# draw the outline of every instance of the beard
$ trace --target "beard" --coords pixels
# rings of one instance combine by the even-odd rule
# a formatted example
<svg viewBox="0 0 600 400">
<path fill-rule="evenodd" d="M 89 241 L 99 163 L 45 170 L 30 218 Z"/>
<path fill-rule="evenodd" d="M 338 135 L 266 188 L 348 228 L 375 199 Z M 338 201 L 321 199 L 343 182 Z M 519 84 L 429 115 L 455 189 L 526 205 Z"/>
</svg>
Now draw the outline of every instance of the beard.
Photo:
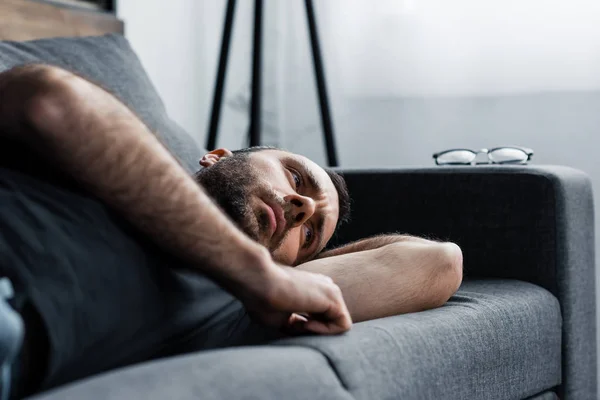
<svg viewBox="0 0 600 400">
<path fill-rule="evenodd" d="M 263 211 L 255 213 L 251 206 L 253 194 L 263 193 L 263 197 L 284 206 L 283 200 L 278 198 L 273 191 L 260 187 L 260 173 L 249 163 L 249 154 L 243 153 L 223 158 L 214 165 L 202 169 L 195 174 L 195 180 L 205 189 L 207 193 L 230 218 L 234 223 L 252 239 L 268 248 L 271 252 L 278 248 L 286 237 L 284 236 L 270 244 L 267 238 L 261 241 L 261 233 L 265 235 L 269 230 L 269 215 Z"/>
<path fill-rule="evenodd" d="M 250 196 L 253 187 L 257 186 L 258 179 L 256 171 L 250 165 L 247 154 L 238 154 L 224 158 L 210 167 L 202 169 L 195 174 L 196 181 L 205 189 L 208 194 L 228 216 L 232 219 L 234 223 L 254 240 L 258 242 L 261 228 L 250 207 Z"/>
</svg>

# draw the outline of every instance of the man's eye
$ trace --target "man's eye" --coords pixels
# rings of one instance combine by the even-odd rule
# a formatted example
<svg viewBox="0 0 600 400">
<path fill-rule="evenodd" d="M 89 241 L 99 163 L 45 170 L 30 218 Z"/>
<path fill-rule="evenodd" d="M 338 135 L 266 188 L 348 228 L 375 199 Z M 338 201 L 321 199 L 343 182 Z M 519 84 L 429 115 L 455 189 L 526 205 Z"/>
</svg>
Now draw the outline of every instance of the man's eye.
<svg viewBox="0 0 600 400">
<path fill-rule="evenodd" d="M 310 245 L 313 239 L 313 233 L 309 226 L 305 227 L 305 237 L 304 248 L 308 248 Z"/>
<path fill-rule="evenodd" d="M 297 189 L 301 186 L 302 181 L 298 173 L 292 170 L 291 173 L 292 176 L 294 180 L 296 190 Z"/>
</svg>

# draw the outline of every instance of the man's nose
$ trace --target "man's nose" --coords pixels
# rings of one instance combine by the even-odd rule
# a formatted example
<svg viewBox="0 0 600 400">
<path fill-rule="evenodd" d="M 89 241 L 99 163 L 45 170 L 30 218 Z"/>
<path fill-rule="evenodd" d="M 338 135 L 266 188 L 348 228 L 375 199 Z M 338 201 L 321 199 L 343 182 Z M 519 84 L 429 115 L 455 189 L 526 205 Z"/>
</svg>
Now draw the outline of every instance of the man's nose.
<svg viewBox="0 0 600 400">
<path fill-rule="evenodd" d="M 316 205 L 312 198 L 296 194 L 295 194 L 284 197 L 284 199 L 290 206 L 290 223 L 292 227 L 296 227 L 301 225 L 305 223 L 315 212 Z"/>
</svg>

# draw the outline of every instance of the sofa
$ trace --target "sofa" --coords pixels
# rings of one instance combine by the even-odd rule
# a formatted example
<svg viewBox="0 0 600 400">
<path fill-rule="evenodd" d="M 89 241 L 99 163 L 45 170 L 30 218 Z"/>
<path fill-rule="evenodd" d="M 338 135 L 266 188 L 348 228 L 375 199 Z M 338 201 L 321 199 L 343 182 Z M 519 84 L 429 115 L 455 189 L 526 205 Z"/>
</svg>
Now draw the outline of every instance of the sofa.
<svg viewBox="0 0 600 400">
<path fill-rule="evenodd" d="M 30 398 L 40 400 L 77 399 L 399 399 L 597 399 L 596 307 L 593 208 L 591 183 L 584 173 L 565 166 L 485 166 L 375 169 L 340 169 L 347 181 L 352 200 L 352 222 L 336 233 L 333 245 L 384 232 L 399 232 L 455 242 L 463 248 L 465 280 L 456 294 L 441 308 L 354 324 L 350 332 L 337 336 L 299 336 L 276 340 L 264 345 L 209 350 L 151 360 L 140 364 L 125 366 L 44 390 Z M 92 38 L 52 39 L 24 43 L 0 42 L 0 71 L 28 62 L 45 62 L 69 68 L 105 86 L 133 109 L 191 173 L 203 151 L 179 126 L 169 119 L 161 101 L 127 41 L 119 35 Z M 17 169 L 42 181 L 46 178 L 31 158 L 10 150 L 0 159 L 0 170 Z"/>
</svg>

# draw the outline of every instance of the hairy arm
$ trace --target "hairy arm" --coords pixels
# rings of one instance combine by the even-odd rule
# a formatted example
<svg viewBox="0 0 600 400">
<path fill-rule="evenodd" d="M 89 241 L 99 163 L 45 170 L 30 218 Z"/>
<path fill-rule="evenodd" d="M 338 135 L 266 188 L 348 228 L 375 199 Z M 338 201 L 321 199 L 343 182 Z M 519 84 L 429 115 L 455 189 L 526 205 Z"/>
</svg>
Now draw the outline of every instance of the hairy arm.
<svg viewBox="0 0 600 400">
<path fill-rule="evenodd" d="M 195 265 L 205 265 L 216 278 L 223 278 L 237 274 L 226 269 L 247 262 L 259 268 L 268 256 L 262 249 L 241 232 L 226 218 L 141 121 L 124 105 L 113 96 L 83 79 L 60 69 L 35 65 L 14 69 L 0 75 L 0 131 L 9 138 L 26 144 L 56 164 L 108 204 L 117 209 L 132 222 L 165 246 L 185 257 Z"/>
<path fill-rule="evenodd" d="M 452 243 L 441 243 L 405 235 L 383 235 L 361 240 L 323 253 L 319 258 L 296 267 L 304 270 L 318 272 L 330 276 L 341 289 L 352 318 L 356 322 L 404 313 L 420 311 L 441 306 L 456 292 L 462 280 L 462 254 L 460 248 Z"/>
<path fill-rule="evenodd" d="M 119 100 L 101 88 L 70 72 L 54 67 L 42 65 L 31 65 L 14 69 L 0 74 L 0 137 L 20 142 L 54 163 L 164 248 L 190 261 L 190 265 L 213 278 L 243 301 L 248 309 L 266 323 L 282 327 L 297 311 L 319 314 L 323 319 L 306 325 L 312 330 L 322 333 L 336 333 L 349 329 L 351 321 L 338 288 L 329 278 L 277 266 L 266 249 L 253 241 L 237 228 L 194 181 L 143 123 Z"/>
</svg>

